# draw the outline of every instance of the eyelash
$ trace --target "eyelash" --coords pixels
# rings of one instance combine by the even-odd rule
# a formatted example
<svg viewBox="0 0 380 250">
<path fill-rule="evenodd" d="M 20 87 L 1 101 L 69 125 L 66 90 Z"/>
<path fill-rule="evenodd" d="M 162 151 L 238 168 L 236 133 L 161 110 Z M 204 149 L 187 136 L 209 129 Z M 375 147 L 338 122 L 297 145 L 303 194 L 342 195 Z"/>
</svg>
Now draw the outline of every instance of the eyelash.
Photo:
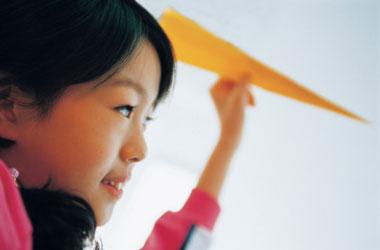
<svg viewBox="0 0 380 250">
<path fill-rule="evenodd" d="M 128 115 L 123 115 L 129 119 L 132 114 L 132 113 L 136 107 L 137 106 L 126 105 L 122 105 L 124 106 L 120 106 L 115 109 L 119 110 L 124 109 L 128 110 Z M 145 122 L 147 122 L 143 125 L 147 125 L 145 124 L 154 120 L 154 118 L 150 116 L 147 117 Z"/>
<path fill-rule="evenodd" d="M 123 106 L 118 107 L 115 109 L 120 110 L 128 110 L 129 114 L 128 112 L 128 115 L 125 115 L 123 114 L 125 117 L 130 118 L 130 116 L 136 107 L 137 106 L 125 105 Z"/>
</svg>

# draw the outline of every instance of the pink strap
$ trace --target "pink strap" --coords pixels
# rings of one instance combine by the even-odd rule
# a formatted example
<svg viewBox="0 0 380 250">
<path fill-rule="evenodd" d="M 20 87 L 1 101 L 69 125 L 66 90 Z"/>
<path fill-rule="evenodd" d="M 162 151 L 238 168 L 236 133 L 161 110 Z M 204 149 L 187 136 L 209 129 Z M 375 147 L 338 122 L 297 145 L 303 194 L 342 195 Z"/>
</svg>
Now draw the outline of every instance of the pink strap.
<svg viewBox="0 0 380 250">
<path fill-rule="evenodd" d="M 17 188 L 6 164 L 0 159 L 0 230 L 0 250 L 10 249 L 19 250 L 28 250 L 32 249 L 32 227 L 23 204 L 18 188 Z"/>
</svg>

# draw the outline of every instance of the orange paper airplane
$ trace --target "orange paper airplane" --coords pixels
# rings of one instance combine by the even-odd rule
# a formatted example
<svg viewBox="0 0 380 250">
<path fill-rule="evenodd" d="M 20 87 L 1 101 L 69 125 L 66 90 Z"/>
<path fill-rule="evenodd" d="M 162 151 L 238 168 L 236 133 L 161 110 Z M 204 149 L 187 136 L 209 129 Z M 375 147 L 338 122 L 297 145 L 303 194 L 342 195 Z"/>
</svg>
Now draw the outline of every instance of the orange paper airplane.
<svg viewBox="0 0 380 250">
<path fill-rule="evenodd" d="M 291 79 L 253 58 L 242 51 L 235 46 L 211 33 L 193 21 L 182 15 L 170 7 L 163 14 L 160 18 L 160 23 L 167 34 L 172 43 L 175 54 L 177 60 L 211 71 L 225 77 L 237 80 L 242 76 L 247 74 L 251 76 L 251 83 L 256 85 L 264 89 L 296 100 L 329 110 L 362 122 L 367 122 L 366 120 L 316 94 L 312 91 L 298 84 Z"/>
</svg>

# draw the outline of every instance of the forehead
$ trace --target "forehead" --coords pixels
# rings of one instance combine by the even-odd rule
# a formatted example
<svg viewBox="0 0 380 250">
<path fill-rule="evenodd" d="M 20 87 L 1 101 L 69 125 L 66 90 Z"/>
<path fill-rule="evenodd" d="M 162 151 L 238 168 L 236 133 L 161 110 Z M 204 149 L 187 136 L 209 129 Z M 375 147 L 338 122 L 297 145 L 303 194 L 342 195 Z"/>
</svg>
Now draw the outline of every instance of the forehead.
<svg viewBox="0 0 380 250">
<path fill-rule="evenodd" d="M 111 88 L 125 88 L 129 90 L 133 90 L 145 99 L 152 103 L 154 102 L 158 94 L 161 74 L 160 63 L 159 58 L 155 49 L 149 42 L 143 40 L 130 57 L 128 61 L 122 65 L 114 74 L 100 85 L 101 86 Z"/>
</svg>

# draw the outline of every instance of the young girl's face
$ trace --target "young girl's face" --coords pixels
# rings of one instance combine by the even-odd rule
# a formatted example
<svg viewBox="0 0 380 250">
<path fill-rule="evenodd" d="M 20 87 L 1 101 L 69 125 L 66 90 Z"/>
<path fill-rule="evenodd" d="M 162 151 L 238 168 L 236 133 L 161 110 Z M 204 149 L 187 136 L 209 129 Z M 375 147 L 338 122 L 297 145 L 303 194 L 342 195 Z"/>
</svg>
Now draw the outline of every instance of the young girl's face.
<svg viewBox="0 0 380 250">
<path fill-rule="evenodd" d="M 147 148 L 144 138 L 144 124 L 147 118 L 153 110 L 152 106 L 158 94 L 160 75 L 160 63 L 155 50 L 149 42 L 143 41 L 131 59 L 114 75 L 95 89 L 95 81 L 71 86 L 53 108 L 51 116 L 41 121 L 35 119 L 35 111 L 15 105 L 14 110 L 16 118 L 14 125 L 14 139 L 17 144 L 0 154 L 1 158 L 11 166 L 17 168 L 20 172 L 19 181 L 26 187 L 40 187 L 47 182 L 48 178 L 52 179 L 51 189 L 61 188 L 69 192 L 84 197 L 94 209 L 98 226 L 108 221 L 116 201 L 120 198 L 115 190 L 103 181 L 118 177 L 124 179 L 129 177 L 134 163 L 142 160 L 146 156 Z M 132 111 L 124 105 L 137 106 Z"/>
</svg>

